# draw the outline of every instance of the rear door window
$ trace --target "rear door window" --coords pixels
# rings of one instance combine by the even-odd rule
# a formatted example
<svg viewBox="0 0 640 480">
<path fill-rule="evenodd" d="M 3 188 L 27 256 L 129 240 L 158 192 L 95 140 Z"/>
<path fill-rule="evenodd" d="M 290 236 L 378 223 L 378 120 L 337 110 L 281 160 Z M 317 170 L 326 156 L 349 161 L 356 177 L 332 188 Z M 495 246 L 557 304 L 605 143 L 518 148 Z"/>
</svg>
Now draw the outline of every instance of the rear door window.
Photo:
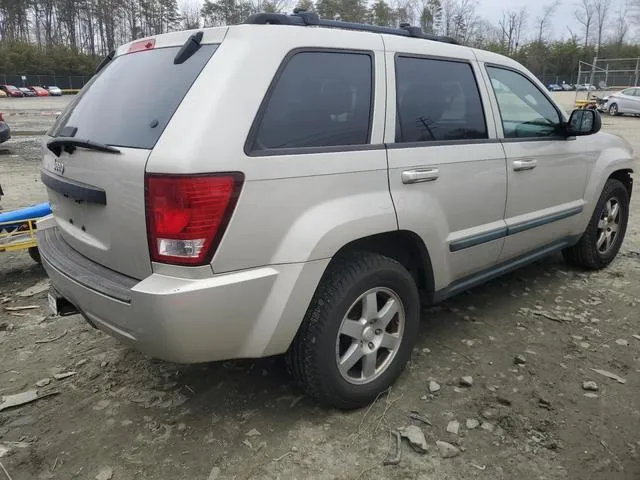
<svg viewBox="0 0 640 480">
<path fill-rule="evenodd" d="M 156 49 L 118 56 L 97 74 L 83 89 L 60 117 L 49 133 L 53 136 L 61 136 L 65 127 L 77 127 L 74 138 L 96 141 L 107 145 L 147 149 L 153 148 L 169 121 L 193 83 L 216 49 L 218 45 L 208 44 L 202 46 L 189 58 L 181 64 L 174 64 L 174 59 L 181 46 Z M 73 130 L 65 129 L 64 134 Z"/>
<path fill-rule="evenodd" d="M 396 89 L 397 113 L 396 142 L 429 142 L 488 138 L 486 123 L 479 91 L 471 65 L 463 62 L 399 56 L 396 59 Z"/>
<path fill-rule="evenodd" d="M 360 145 L 369 143 L 372 110 L 373 66 L 372 56 L 367 53 L 307 51 L 296 53 L 290 57 L 275 79 L 257 117 L 248 140 L 248 151 L 255 152 L 282 149 Z"/>
</svg>

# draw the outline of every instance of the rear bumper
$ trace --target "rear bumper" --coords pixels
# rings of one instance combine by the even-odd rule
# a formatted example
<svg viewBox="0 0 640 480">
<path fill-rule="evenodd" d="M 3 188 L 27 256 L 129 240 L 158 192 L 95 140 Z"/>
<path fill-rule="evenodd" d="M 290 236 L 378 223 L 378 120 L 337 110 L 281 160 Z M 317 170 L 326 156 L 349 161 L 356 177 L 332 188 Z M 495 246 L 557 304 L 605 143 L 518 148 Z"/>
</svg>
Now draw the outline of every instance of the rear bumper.
<svg viewBox="0 0 640 480">
<path fill-rule="evenodd" d="M 140 281 L 123 276 L 95 263 L 71 249 L 54 227 L 38 231 L 38 242 L 43 264 L 54 288 L 74 305 L 97 328 L 154 357 L 181 363 L 192 363 L 235 358 L 253 358 L 281 353 L 287 349 L 300 324 L 312 295 L 328 261 L 271 266 L 218 275 L 203 279 L 189 279 L 153 274 Z"/>
</svg>

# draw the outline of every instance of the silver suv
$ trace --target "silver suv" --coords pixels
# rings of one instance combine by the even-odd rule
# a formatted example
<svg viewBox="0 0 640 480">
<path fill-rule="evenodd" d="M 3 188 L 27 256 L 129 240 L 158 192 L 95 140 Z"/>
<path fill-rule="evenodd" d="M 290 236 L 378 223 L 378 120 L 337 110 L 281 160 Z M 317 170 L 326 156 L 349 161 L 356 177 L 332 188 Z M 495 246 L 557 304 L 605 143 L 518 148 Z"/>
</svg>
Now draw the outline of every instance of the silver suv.
<svg viewBox="0 0 640 480">
<path fill-rule="evenodd" d="M 606 266 L 618 252 L 627 226 L 633 162 L 629 145 L 619 138 L 600 132 L 600 114 L 589 110 L 574 111 L 569 120 L 534 76 L 510 58 L 461 46 L 410 27 L 396 29 L 321 20 L 314 14 L 302 12 L 291 15 L 257 14 L 243 25 L 161 35 L 124 45 L 106 59 L 99 72 L 68 107 L 45 138 L 42 176 L 55 214 L 39 223 L 38 239 L 44 264 L 54 288 L 51 299 L 66 298 L 94 326 L 153 356 L 176 362 L 201 362 L 234 358 L 254 358 L 285 353 L 293 376 L 309 395 L 321 402 L 344 409 L 365 406 L 398 377 L 409 358 L 418 330 L 421 305 L 439 301 L 558 250 L 572 263 L 591 270 Z"/>
</svg>

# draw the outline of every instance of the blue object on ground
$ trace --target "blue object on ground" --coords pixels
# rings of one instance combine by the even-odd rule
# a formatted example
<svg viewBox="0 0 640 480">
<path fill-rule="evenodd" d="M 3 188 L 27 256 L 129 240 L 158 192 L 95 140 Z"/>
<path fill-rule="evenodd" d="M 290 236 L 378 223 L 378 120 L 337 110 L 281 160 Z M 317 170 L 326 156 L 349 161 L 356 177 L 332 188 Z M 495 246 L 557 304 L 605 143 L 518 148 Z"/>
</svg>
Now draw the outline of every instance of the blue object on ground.
<svg viewBox="0 0 640 480">
<path fill-rule="evenodd" d="M 17 210 L 9 211 L 10 212 L 0 213 L 0 223 L 10 222 L 39 218 L 50 214 L 51 210 L 49 202 L 43 203 Z"/>
</svg>

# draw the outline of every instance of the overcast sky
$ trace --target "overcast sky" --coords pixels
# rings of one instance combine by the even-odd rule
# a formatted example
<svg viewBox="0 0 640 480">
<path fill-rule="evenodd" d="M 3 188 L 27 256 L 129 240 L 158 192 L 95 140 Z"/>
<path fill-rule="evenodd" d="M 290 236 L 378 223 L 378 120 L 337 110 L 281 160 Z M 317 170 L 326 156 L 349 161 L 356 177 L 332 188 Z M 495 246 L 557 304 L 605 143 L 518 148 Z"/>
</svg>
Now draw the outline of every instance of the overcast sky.
<svg viewBox="0 0 640 480">
<path fill-rule="evenodd" d="M 479 0 L 477 11 L 479 15 L 494 24 L 498 23 L 504 10 L 519 10 L 522 6 L 526 6 L 528 11 L 527 26 L 527 33 L 533 35 L 537 17 L 542 15 L 543 9 L 548 2 L 541 1 L 535 2 L 524 0 Z M 582 33 L 580 26 L 575 17 L 574 13 L 577 7 L 575 1 L 571 0 L 563 0 L 555 11 L 552 21 L 550 23 L 550 37 L 555 39 L 558 38 L 568 38 L 570 35 L 568 27 L 579 37 Z"/>
<path fill-rule="evenodd" d="M 536 2 L 531 2 L 531 0 L 478 0 L 477 13 L 478 15 L 496 25 L 501 18 L 503 10 L 518 10 L 523 6 L 527 7 L 528 15 L 527 22 L 526 37 L 529 38 L 533 36 L 535 30 L 536 18 L 541 15 L 545 5 L 553 0 L 540 0 Z M 558 39 L 567 39 L 570 35 L 568 28 L 579 37 L 582 35 L 581 27 L 575 18 L 574 13 L 577 7 L 576 0 L 561 0 L 560 4 L 557 8 L 550 24 L 549 38 Z M 201 5 L 204 0 L 179 0 L 179 5 L 183 2 L 191 2 Z M 612 5 L 610 16 L 613 17 L 618 7 Z M 623 0 L 612 0 L 612 3 L 618 4 L 618 2 Z M 290 0 L 294 5 L 297 0 Z M 390 4 L 394 2 L 392 0 L 388 0 Z"/>
</svg>

